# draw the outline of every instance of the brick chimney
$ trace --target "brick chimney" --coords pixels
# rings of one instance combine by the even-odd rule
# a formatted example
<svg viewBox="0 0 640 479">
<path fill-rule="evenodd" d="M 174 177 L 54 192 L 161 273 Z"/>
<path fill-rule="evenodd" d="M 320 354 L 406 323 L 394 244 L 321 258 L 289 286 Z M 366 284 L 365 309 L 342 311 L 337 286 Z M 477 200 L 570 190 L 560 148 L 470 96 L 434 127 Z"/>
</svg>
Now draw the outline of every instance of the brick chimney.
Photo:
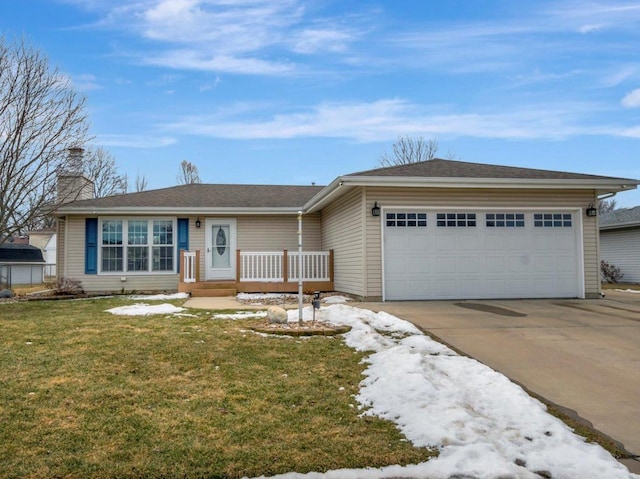
<svg viewBox="0 0 640 479">
<path fill-rule="evenodd" d="M 79 147 L 73 147 L 68 149 L 68 156 L 67 161 L 60 171 L 57 178 L 57 203 L 62 204 L 80 200 L 94 199 L 94 182 L 83 174 L 83 157 L 84 149 Z"/>
</svg>

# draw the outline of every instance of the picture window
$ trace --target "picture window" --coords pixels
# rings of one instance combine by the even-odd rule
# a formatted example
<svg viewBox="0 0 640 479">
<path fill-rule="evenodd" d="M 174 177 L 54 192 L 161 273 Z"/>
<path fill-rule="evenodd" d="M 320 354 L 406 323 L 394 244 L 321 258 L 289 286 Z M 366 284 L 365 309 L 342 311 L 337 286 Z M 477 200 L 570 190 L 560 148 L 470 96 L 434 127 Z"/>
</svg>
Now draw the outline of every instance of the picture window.
<svg viewBox="0 0 640 479">
<path fill-rule="evenodd" d="M 129 220 L 103 220 L 101 224 L 101 272 L 173 272 L 175 260 L 174 224 L 173 220 L 153 220 L 131 219 Z M 126 230 L 126 245 L 124 234 Z"/>
</svg>

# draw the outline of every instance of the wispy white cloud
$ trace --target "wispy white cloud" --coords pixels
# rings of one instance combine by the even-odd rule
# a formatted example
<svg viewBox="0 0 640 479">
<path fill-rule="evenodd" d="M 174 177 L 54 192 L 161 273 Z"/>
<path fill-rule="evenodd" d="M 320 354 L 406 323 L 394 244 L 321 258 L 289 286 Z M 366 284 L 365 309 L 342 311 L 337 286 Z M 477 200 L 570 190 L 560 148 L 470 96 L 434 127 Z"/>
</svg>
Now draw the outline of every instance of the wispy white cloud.
<svg viewBox="0 0 640 479">
<path fill-rule="evenodd" d="M 607 68 L 616 68 L 615 56 L 619 55 L 629 58 L 630 52 L 627 47 L 609 39 L 602 40 L 602 33 L 622 30 L 634 37 L 640 37 L 640 2 L 616 2 L 597 0 L 571 0 L 558 2 L 534 2 L 523 4 L 518 15 L 498 17 L 493 21 L 454 20 L 436 21 L 392 35 L 390 42 L 399 51 L 413 52 L 419 61 L 413 62 L 413 66 L 422 65 L 425 69 L 442 71 L 446 73 L 507 72 L 520 71 L 524 66 L 530 70 L 532 65 L 543 65 L 553 61 L 556 65 L 565 65 L 581 55 L 595 56 L 596 52 L 608 57 L 610 63 L 605 67 L 592 66 L 592 75 L 595 79 L 607 76 Z M 405 62 L 411 64 L 412 56 L 408 54 L 398 56 L 398 63 Z"/>
<path fill-rule="evenodd" d="M 618 65 L 614 68 L 607 71 L 603 76 L 601 84 L 606 87 L 614 87 L 632 79 L 640 78 L 640 64 L 630 64 L 627 63 Z"/>
<path fill-rule="evenodd" d="M 603 107 L 590 103 L 573 103 L 527 106 L 479 113 L 459 112 L 440 112 L 438 107 L 416 105 L 402 99 L 384 99 L 367 103 L 322 103 L 306 110 L 287 114 L 276 114 L 262 120 L 252 119 L 265 112 L 255 112 L 246 119 L 238 119 L 237 115 L 189 116 L 162 126 L 173 134 L 195 135 L 233 139 L 285 139 L 323 137 L 344 138 L 360 142 L 373 142 L 393 140 L 399 135 L 416 135 L 444 137 L 465 137 L 511 139 L 559 139 L 577 135 L 614 134 L 621 135 L 621 130 L 590 125 L 590 114 Z"/>
<path fill-rule="evenodd" d="M 163 74 L 158 77 L 152 80 L 147 81 L 146 84 L 149 86 L 159 86 L 163 87 L 175 83 L 183 78 L 182 75 L 176 74 Z"/>
<path fill-rule="evenodd" d="M 88 74 L 80 74 L 72 77 L 72 81 L 73 85 L 77 90 L 86 92 L 87 91 L 96 90 L 101 88 L 97 81 L 96 75 Z"/>
<path fill-rule="evenodd" d="M 214 80 L 211 82 L 209 82 L 200 86 L 199 91 L 202 92 L 208 91 L 217 88 L 220 83 L 222 83 L 222 78 L 221 80 L 220 76 L 216 76 Z"/>
<path fill-rule="evenodd" d="M 640 108 L 640 87 L 628 93 L 621 101 L 622 105 L 627 108 Z"/>
<path fill-rule="evenodd" d="M 640 139 L 640 125 L 637 125 L 632 127 L 626 128 L 622 128 L 614 132 L 615 136 L 620 136 L 624 137 Z M 635 175 L 636 178 L 640 175 Z"/>
<path fill-rule="evenodd" d="M 620 29 L 633 28 L 640 23 L 640 3 L 636 1 L 594 0 L 570 0 L 553 4 L 546 12 L 550 19 L 556 25 L 583 33 L 587 33 L 609 29 Z"/>
<path fill-rule="evenodd" d="M 177 142 L 176 138 L 168 136 L 160 136 L 137 134 L 98 134 L 97 136 L 96 143 L 102 146 L 115 147 L 142 148 L 160 148 L 172 145 Z"/>
<path fill-rule="evenodd" d="M 140 0 L 131 3 L 117 0 L 105 7 L 98 25 L 103 28 L 124 29 L 145 40 L 154 42 L 152 46 L 156 53 L 134 54 L 139 61 L 146 64 L 175 68 L 230 73 L 275 75 L 295 72 L 306 55 L 320 53 L 346 53 L 351 45 L 365 33 L 348 22 L 332 18 L 313 17 L 307 13 L 305 4 L 300 0 Z M 99 8 L 89 0 L 72 0 L 76 2 L 87 2 L 87 7 Z"/>
<path fill-rule="evenodd" d="M 163 66 L 178 69 L 246 74 L 259 75 L 275 75 L 288 73 L 294 71 L 296 66 L 290 63 L 283 63 L 251 57 L 246 58 L 234 56 L 210 54 L 189 49 L 171 50 L 156 54 L 149 54 L 142 58 L 141 62 L 148 65 Z"/>
<path fill-rule="evenodd" d="M 581 26 L 578 30 L 580 33 L 587 34 L 592 32 L 596 32 L 602 30 L 605 26 L 601 24 L 586 24 Z"/>
</svg>

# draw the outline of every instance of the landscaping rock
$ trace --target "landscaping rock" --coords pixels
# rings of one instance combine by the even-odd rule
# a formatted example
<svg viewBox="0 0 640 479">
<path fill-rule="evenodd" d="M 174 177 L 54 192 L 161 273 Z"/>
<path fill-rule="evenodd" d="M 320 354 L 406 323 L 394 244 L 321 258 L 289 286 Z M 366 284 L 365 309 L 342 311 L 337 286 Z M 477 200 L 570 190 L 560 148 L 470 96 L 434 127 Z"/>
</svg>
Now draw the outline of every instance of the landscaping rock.
<svg viewBox="0 0 640 479">
<path fill-rule="evenodd" d="M 283 308 L 276 306 L 270 306 L 267 311 L 267 317 L 271 323 L 282 324 L 286 324 L 288 317 L 287 311 Z"/>
<path fill-rule="evenodd" d="M 0 298 L 11 298 L 15 295 L 14 294 L 11 290 L 7 289 L 5 289 L 0 291 Z"/>
</svg>

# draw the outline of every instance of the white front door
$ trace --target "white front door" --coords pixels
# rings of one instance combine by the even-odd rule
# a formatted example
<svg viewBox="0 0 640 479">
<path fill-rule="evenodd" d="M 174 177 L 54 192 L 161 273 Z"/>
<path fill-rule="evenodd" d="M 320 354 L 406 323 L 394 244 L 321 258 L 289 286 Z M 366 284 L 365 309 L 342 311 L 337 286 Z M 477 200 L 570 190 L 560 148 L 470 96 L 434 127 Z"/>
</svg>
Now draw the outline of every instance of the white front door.
<svg viewBox="0 0 640 479">
<path fill-rule="evenodd" d="M 236 220 L 227 218 L 207 218 L 205 239 L 206 243 L 206 280 L 227 279 L 236 279 Z"/>
</svg>

